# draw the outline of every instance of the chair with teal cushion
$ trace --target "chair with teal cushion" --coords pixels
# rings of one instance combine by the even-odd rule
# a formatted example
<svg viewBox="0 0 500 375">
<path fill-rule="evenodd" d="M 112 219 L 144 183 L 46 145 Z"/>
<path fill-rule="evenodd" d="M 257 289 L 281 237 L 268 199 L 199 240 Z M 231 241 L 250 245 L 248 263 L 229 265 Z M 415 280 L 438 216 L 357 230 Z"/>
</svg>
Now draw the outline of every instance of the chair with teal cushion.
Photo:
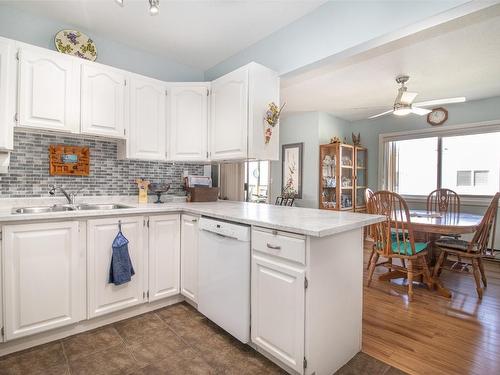
<svg viewBox="0 0 500 375">
<path fill-rule="evenodd" d="M 392 245 L 392 252 L 396 254 L 403 253 L 405 253 L 410 256 L 412 255 L 411 248 L 411 246 L 409 242 L 395 242 L 393 241 L 391 247 Z M 421 252 L 422 251 L 427 249 L 427 243 L 420 242 L 416 242 L 414 243 L 415 249 L 415 253 L 417 254 Z"/>
<path fill-rule="evenodd" d="M 367 206 L 368 213 L 385 216 L 386 220 L 376 224 L 372 225 L 371 229 L 374 240 L 374 249 L 375 253 L 370 262 L 368 274 L 368 287 L 371 283 L 376 266 L 384 266 L 390 271 L 379 278 L 382 280 L 389 280 L 393 278 L 406 278 L 408 285 L 408 298 L 410 302 L 413 298 L 413 281 L 416 276 L 422 276 L 427 286 L 431 289 L 434 283 L 427 264 L 427 243 L 414 241 L 414 235 L 410 220 L 409 209 L 404 199 L 398 194 L 387 191 L 375 192 Z M 402 265 L 393 264 L 394 257 L 402 261 Z M 387 258 L 385 262 L 377 263 L 379 257 Z"/>
</svg>

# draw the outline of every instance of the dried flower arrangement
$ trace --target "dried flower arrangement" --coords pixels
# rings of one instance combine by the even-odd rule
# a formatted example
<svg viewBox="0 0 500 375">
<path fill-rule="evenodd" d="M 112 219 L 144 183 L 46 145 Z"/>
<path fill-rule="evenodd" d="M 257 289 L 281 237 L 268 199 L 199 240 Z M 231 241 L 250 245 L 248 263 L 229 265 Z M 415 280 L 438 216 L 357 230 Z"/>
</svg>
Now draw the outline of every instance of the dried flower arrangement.
<svg viewBox="0 0 500 375">
<path fill-rule="evenodd" d="M 265 143 L 267 144 L 269 143 L 272 136 L 272 128 L 273 128 L 278 124 L 280 115 L 286 103 L 284 103 L 279 109 L 278 106 L 273 102 L 271 103 L 270 103 L 265 115 L 265 117 L 266 125 L 264 137 L 265 135 Z"/>
</svg>

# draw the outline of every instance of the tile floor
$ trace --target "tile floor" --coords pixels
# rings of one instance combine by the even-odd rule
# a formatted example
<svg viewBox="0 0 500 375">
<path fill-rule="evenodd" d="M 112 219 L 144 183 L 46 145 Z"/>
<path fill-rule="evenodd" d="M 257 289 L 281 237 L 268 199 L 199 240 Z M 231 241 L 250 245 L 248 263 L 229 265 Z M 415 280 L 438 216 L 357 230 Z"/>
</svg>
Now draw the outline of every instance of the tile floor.
<svg viewBox="0 0 500 375">
<path fill-rule="evenodd" d="M 211 374 L 216 375 L 243 374 L 285 374 L 285 372 L 248 346 L 242 344 L 209 321 L 186 303 L 181 303 L 172 306 L 64 339 L 0 358 L 0 375 L 9 374 L 57 375 L 61 374 L 84 375 L 133 374 L 137 375 L 156 374 Z M 337 373 L 340 375 L 363 374 L 397 375 L 402 373 L 367 355 L 360 353 Z"/>
</svg>

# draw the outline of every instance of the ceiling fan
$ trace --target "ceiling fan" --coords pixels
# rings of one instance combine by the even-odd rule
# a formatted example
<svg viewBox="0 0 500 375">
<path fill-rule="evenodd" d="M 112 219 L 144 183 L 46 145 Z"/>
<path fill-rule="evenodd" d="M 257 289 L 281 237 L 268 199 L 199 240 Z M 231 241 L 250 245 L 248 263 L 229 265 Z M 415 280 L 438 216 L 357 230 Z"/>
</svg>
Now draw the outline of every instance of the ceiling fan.
<svg viewBox="0 0 500 375">
<path fill-rule="evenodd" d="M 413 103 L 418 93 L 410 92 L 407 91 L 406 82 L 411 78 L 407 75 L 400 75 L 396 77 L 396 82 L 401 85 L 398 90 L 398 93 L 392 109 L 369 117 L 369 119 L 376 118 L 391 113 L 398 116 L 404 116 L 413 113 L 421 116 L 429 113 L 432 111 L 423 107 L 447 104 L 465 102 L 466 98 L 462 97 L 449 98 L 426 101 L 417 103 Z"/>
</svg>

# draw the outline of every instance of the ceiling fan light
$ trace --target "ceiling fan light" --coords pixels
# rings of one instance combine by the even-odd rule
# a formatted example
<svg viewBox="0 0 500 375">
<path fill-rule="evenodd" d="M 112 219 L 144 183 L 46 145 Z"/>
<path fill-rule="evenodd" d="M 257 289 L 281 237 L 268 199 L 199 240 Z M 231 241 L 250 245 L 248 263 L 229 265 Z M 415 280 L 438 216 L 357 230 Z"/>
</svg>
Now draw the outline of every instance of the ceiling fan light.
<svg viewBox="0 0 500 375">
<path fill-rule="evenodd" d="M 150 6 L 150 10 L 149 8 L 150 15 L 157 15 L 159 12 L 159 0 L 149 0 Z"/>
<path fill-rule="evenodd" d="M 411 113 L 411 109 L 410 108 L 402 107 L 403 108 L 398 108 L 393 111 L 393 114 L 397 116 L 405 116 Z"/>
<path fill-rule="evenodd" d="M 115 0 L 115 2 L 119 5 L 123 7 L 124 5 L 124 0 Z"/>
</svg>

